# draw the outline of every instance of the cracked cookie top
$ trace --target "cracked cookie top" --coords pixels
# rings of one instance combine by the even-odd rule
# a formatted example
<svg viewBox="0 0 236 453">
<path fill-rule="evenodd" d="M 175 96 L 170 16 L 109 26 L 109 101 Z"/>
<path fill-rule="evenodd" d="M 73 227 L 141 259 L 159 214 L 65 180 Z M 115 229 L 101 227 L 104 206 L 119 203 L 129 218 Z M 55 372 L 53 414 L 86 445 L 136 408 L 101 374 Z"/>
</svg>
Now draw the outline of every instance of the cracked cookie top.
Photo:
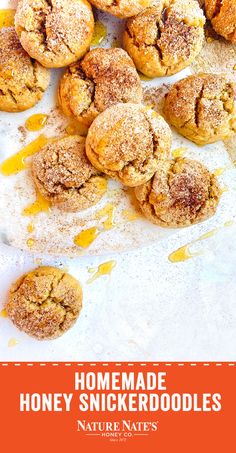
<svg viewBox="0 0 236 453">
<path fill-rule="evenodd" d="M 213 27 L 216 32 L 227 40 L 236 43 L 236 4 L 235 0 L 205 0 L 205 9 L 207 17 L 210 20 Z"/>
<path fill-rule="evenodd" d="M 225 76 L 210 74 L 197 74 L 181 80 L 172 86 L 166 98 L 164 108 L 164 113 L 168 121 L 184 136 L 196 143 L 202 145 L 229 138 L 236 132 L 236 114 L 235 91 L 235 85 L 226 80 Z"/>
<path fill-rule="evenodd" d="M 146 8 L 150 7 L 158 1 L 156 0 L 90 0 L 93 5 L 100 9 L 120 18 L 127 18 L 135 15 L 139 13 Z"/>
<path fill-rule="evenodd" d="M 10 112 L 19 112 L 33 107 L 42 97 L 49 84 L 50 78 L 50 72 L 36 61 L 30 58 L 29 56 L 22 47 L 13 27 L 3 28 L 0 31 L 0 110 Z"/>
<path fill-rule="evenodd" d="M 16 327 L 39 340 L 47 340 L 57 338 L 67 331 L 76 321 L 80 313 L 82 306 L 82 290 L 78 281 L 68 274 L 59 269 L 52 267 L 40 267 L 24 275 L 15 282 L 10 289 L 8 302 L 6 307 L 8 315 Z"/>
<path fill-rule="evenodd" d="M 85 151 L 85 138 L 78 136 L 68 136 L 68 137 L 49 143 L 38 153 L 34 157 L 32 163 L 32 173 L 35 184 L 40 193 L 55 206 L 64 211 L 72 212 L 84 210 L 97 203 L 105 193 L 107 184 L 105 179 L 100 176 L 98 172 L 91 164 L 87 158 Z"/>
<path fill-rule="evenodd" d="M 89 159 L 96 168 L 111 177 L 120 181 L 125 185 L 132 187 L 142 184 L 151 178 L 156 170 L 159 159 L 165 158 L 169 157 L 172 140 L 171 132 L 168 125 L 162 117 L 151 109 L 141 105 L 127 103 L 129 104 L 118 104 L 106 110 L 97 117 L 90 127 L 86 141 L 86 152 Z"/>
<path fill-rule="evenodd" d="M 204 38 L 204 29 L 205 19 L 202 11 L 198 4 L 195 0 L 160 0 L 155 7 L 148 8 L 143 12 L 136 16 L 128 20 L 124 34 L 124 47 L 130 55 L 139 71 L 149 77 L 168 76 L 176 73 L 190 65 L 201 50 Z"/>
<path fill-rule="evenodd" d="M 61 79 L 58 92 L 59 102 L 64 113 L 68 116 L 74 116 L 79 121 L 89 126 L 99 113 L 103 112 L 107 108 L 119 102 L 129 102 L 140 103 L 142 100 L 142 88 L 140 78 L 130 57 L 123 49 L 106 49 L 98 48 L 91 51 L 80 61 L 69 67 Z"/>
<path fill-rule="evenodd" d="M 74 62 L 85 54 L 91 42 L 94 29 L 94 20 L 91 5 L 85 0 L 19 0 L 15 17 L 15 23 L 16 31 L 23 47 L 31 57 L 37 59 L 44 67 L 54 68 L 66 66 Z"/>
<path fill-rule="evenodd" d="M 158 162 L 157 170 L 152 180 L 141 186 L 135 188 L 135 194 L 142 210 L 145 216 L 153 223 L 163 227 L 185 227 L 200 222 L 209 218 L 215 214 L 220 196 L 220 189 L 216 177 L 207 170 L 200 162 L 184 158 L 180 158 L 173 160 L 163 160 Z"/>
</svg>

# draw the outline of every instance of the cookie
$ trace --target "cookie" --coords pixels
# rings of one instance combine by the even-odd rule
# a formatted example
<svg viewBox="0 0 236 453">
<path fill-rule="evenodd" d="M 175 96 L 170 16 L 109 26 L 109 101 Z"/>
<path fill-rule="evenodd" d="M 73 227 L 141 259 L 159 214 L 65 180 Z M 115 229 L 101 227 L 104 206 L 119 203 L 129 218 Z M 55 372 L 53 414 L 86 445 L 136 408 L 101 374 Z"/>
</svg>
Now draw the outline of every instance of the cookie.
<svg viewBox="0 0 236 453">
<path fill-rule="evenodd" d="M 236 4 L 235 0 L 205 0 L 205 10 L 207 18 L 211 21 L 212 26 L 217 33 L 222 36 L 227 40 L 233 43 L 236 43 Z"/>
<path fill-rule="evenodd" d="M 17 7 L 15 18 L 15 23 L 16 31 L 23 47 L 31 57 L 37 60 L 44 66 L 50 68 L 57 68 L 66 66 L 76 61 L 84 55 L 88 49 L 93 36 L 94 26 L 94 19 L 91 6 L 86 0 L 19 0 Z"/>
<path fill-rule="evenodd" d="M 128 20 L 124 34 L 124 47 L 132 58 L 138 70 L 149 77 L 169 76 L 178 72 L 190 65 L 199 53 L 202 47 L 204 39 L 204 29 L 205 19 L 202 11 L 198 4 L 195 0 L 160 0 L 155 7 L 148 8 L 138 15 Z"/>
<path fill-rule="evenodd" d="M 158 162 L 157 170 L 152 179 L 142 186 L 135 188 L 135 194 L 141 209 L 145 216 L 153 223 L 163 227 L 185 227 L 206 220 L 215 214 L 220 196 L 220 189 L 216 177 L 212 174 L 199 162 L 185 158 L 179 158 L 174 160 L 163 160 Z"/>
<path fill-rule="evenodd" d="M 236 131 L 236 113 L 235 90 L 234 84 L 228 81 L 225 76 L 210 74 L 197 74 L 181 80 L 172 86 L 165 100 L 164 113 L 169 123 L 175 127 L 179 133 L 199 145 L 203 145 L 226 139 L 232 137 Z"/>
<path fill-rule="evenodd" d="M 139 13 L 146 8 L 152 6 L 158 0 L 121 0 L 117 1 L 109 0 L 90 0 L 92 4 L 98 8 L 115 16 L 121 18 L 127 18 L 135 15 Z"/>
<path fill-rule="evenodd" d="M 34 183 L 41 194 L 55 206 L 61 210 L 69 212 L 81 211 L 90 207 L 98 202 L 102 197 L 106 190 L 106 180 L 100 176 L 97 170 L 92 166 L 87 158 L 85 151 L 85 138 L 73 135 L 48 144 L 38 153 L 34 157 L 32 161 L 32 172 Z"/>
<path fill-rule="evenodd" d="M 86 142 L 86 152 L 89 159 L 94 166 L 100 171 L 128 186 L 133 187 L 142 184 L 147 181 L 152 177 L 156 170 L 159 159 L 169 157 L 172 140 L 170 128 L 163 118 L 152 110 L 144 106 L 128 103 L 130 104 L 118 104 L 106 110 L 95 119 L 89 130 Z"/>
<path fill-rule="evenodd" d="M 24 275 L 15 282 L 10 289 L 8 302 L 6 308 L 9 317 L 16 327 L 33 337 L 39 340 L 47 340 L 56 338 L 60 336 L 73 326 L 79 315 L 82 307 L 82 290 L 78 281 L 68 274 L 61 270 L 53 267 L 40 267 Z"/>
<path fill-rule="evenodd" d="M 121 49 L 106 49 L 98 48 L 87 53 L 84 59 L 69 67 L 61 79 L 58 92 L 59 103 L 63 111 L 67 116 L 74 117 L 81 123 L 90 126 L 97 115 L 113 105 L 122 102 L 126 103 L 129 102 L 140 103 L 142 100 L 142 90 L 140 78 L 131 59 L 125 51 Z"/>
<path fill-rule="evenodd" d="M 50 78 L 50 71 L 41 66 L 38 62 L 31 59 L 22 47 L 13 27 L 3 28 L 0 31 L 0 110 L 8 112 L 18 112 L 26 110 L 34 106 L 42 97 L 49 84 Z"/>
</svg>

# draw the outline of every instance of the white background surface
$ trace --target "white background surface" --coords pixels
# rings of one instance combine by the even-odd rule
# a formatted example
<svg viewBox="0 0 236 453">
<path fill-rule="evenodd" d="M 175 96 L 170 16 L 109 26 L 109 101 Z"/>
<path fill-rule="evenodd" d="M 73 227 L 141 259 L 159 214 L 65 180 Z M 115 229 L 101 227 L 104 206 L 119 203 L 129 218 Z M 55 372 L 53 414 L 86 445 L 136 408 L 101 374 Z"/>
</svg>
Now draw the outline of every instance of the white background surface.
<svg viewBox="0 0 236 453">
<path fill-rule="evenodd" d="M 235 176 L 230 178 L 232 191 L 227 208 L 216 217 L 203 224 L 183 230 L 155 245 L 126 254 L 98 257 L 82 257 L 71 260 L 57 259 L 42 257 L 42 264 L 59 265 L 67 270 L 80 280 L 84 291 L 84 308 L 76 325 L 65 336 L 53 341 L 39 342 L 18 331 L 7 318 L 0 318 L 0 361 L 163 361 L 231 361 L 236 359 L 236 254 L 235 245 L 236 227 L 223 228 L 213 237 L 195 245 L 203 254 L 188 261 L 175 264 L 168 262 L 168 255 L 179 247 L 199 238 L 203 232 L 210 231 L 216 226 L 221 226 L 235 214 L 236 192 L 232 185 Z M 8 289 L 13 280 L 24 272 L 36 267 L 37 257 L 0 244 L 0 311 L 4 306 Z M 102 277 L 91 284 L 86 283 L 90 275 L 88 269 L 112 259 L 118 263 L 110 276 Z M 224 161 L 211 162 L 211 170 L 228 163 Z M 18 345 L 11 347 L 7 346 L 10 339 L 17 339 Z M 228 185 L 227 172 L 222 178 L 222 186 Z M 6 0 L 1 0 L 1 8 L 5 7 L 10 3 Z"/>
<path fill-rule="evenodd" d="M 231 361 L 236 359 L 236 292 L 235 275 L 236 261 L 235 238 L 236 226 L 222 229 L 216 236 L 202 242 L 198 246 L 204 255 L 176 264 L 170 263 L 167 258 L 172 251 L 191 240 L 199 237 L 199 226 L 183 231 L 156 246 L 117 256 L 93 257 L 62 261 L 44 258 L 42 263 L 68 266 L 68 270 L 81 281 L 84 292 L 84 308 L 76 325 L 65 336 L 53 341 L 39 342 L 18 331 L 8 319 L 0 318 L 0 361 L 157 361 L 198 361 Z M 0 251 L 1 305 L 5 302 L 7 287 L 13 279 L 22 273 L 36 266 L 34 256 L 1 246 Z M 88 269 L 111 259 L 115 259 L 117 264 L 111 275 L 102 277 L 91 284 L 86 283 L 89 277 Z M 8 347 L 8 342 L 12 337 L 20 342 L 14 347 Z"/>
</svg>

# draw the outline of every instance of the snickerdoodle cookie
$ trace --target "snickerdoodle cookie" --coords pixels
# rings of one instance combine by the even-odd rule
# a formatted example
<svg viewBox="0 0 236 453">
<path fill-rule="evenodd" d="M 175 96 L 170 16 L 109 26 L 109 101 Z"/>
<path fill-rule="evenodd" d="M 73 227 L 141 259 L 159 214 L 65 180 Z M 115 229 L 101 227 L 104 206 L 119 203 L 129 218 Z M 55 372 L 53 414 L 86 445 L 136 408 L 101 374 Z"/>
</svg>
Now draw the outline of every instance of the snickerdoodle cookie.
<svg viewBox="0 0 236 453">
<path fill-rule="evenodd" d="M 153 5 L 158 0 L 120 0 L 116 1 L 110 0 L 90 0 L 90 2 L 98 8 L 120 18 L 125 18 L 133 16 L 139 13 L 143 10 Z"/>
<path fill-rule="evenodd" d="M 91 6 L 86 0 L 19 0 L 15 17 L 15 21 L 16 31 L 20 39 L 22 45 L 31 57 L 36 59 L 45 67 L 53 68 L 66 66 L 74 62 L 85 54 L 90 44 L 93 35 L 94 25 L 94 19 Z"/>
<path fill-rule="evenodd" d="M 216 179 L 200 162 L 184 158 L 179 158 L 175 160 L 163 160 L 158 162 L 157 170 L 152 179 L 142 186 L 135 188 L 135 192 L 137 199 L 144 214 L 152 223 L 165 227 L 182 227 L 197 223 L 207 219 L 214 215 L 220 198 L 220 190 Z"/>
<path fill-rule="evenodd" d="M 72 212 L 84 210 L 97 203 L 105 193 L 107 184 L 105 179 L 100 176 L 98 172 L 91 164 L 87 158 L 85 151 L 85 138 L 73 135 L 50 143 L 34 156 L 32 163 L 32 173 L 35 184 L 40 193 L 55 206 L 64 211 Z"/>
<path fill-rule="evenodd" d="M 202 145 L 229 138 L 236 132 L 236 108 L 234 84 L 226 80 L 225 76 L 210 74 L 193 75 L 174 84 L 167 95 L 164 107 L 164 113 L 168 121 L 177 129 L 179 133 L 197 144 Z"/>
<path fill-rule="evenodd" d="M 207 17 L 210 20 L 213 27 L 216 32 L 227 40 L 236 43 L 236 0 L 205 0 L 205 9 Z"/>
<path fill-rule="evenodd" d="M 91 51 L 80 61 L 69 67 L 60 82 L 58 94 L 59 103 L 64 113 L 68 116 L 73 116 L 80 122 L 88 126 L 92 123 L 96 116 L 107 108 L 120 102 L 129 102 L 140 103 L 142 100 L 142 90 L 140 78 L 130 57 L 124 50 L 116 48 L 114 49 L 106 49 L 98 48 Z"/>
<path fill-rule="evenodd" d="M 3 28 L 0 31 L 0 110 L 10 112 L 19 112 L 33 107 L 42 97 L 49 84 L 50 78 L 50 73 L 47 69 L 43 67 L 37 62 L 31 59 L 22 47 L 13 27 Z"/>
<path fill-rule="evenodd" d="M 67 331 L 76 321 L 80 313 L 82 306 L 82 290 L 78 281 L 68 274 L 61 270 L 53 267 L 40 267 L 20 277 L 12 286 L 9 293 L 9 299 L 6 307 L 8 315 L 16 327 L 39 340 L 47 340 L 57 338 Z"/>
<path fill-rule="evenodd" d="M 143 12 L 127 21 L 126 29 L 124 33 L 124 47 L 132 58 L 138 70 L 149 77 L 168 76 L 176 73 L 190 65 L 201 50 L 204 38 L 204 29 L 205 19 L 202 11 L 196 0 L 160 0 L 155 7 L 148 8 Z"/>
<path fill-rule="evenodd" d="M 152 110 L 140 105 L 128 103 L 129 104 L 118 104 L 106 110 L 95 119 L 89 130 L 86 142 L 86 152 L 89 159 L 96 168 L 111 177 L 118 180 L 124 184 L 132 187 L 142 184 L 150 179 L 156 171 L 158 159 L 169 157 L 172 140 L 170 128 L 163 118 Z"/>
</svg>

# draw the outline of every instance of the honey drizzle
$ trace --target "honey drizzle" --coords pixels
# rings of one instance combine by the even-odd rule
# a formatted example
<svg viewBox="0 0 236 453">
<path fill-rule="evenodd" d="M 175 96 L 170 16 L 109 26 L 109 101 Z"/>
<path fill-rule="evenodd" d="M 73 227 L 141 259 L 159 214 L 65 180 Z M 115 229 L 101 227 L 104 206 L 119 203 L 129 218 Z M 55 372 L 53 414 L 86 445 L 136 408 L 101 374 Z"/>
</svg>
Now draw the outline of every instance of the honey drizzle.
<svg viewBox="0 0 236 453">
<path fill-rule="evenodd" d="M 2 309 L 0 312 L 0 317 L 5 318 L 9 317 L 8 316 L 7 311 L 6 309 Z"/>
<path fill-rule="evenodd" d="M 13 9 L 1 9 L 0 12 L 0 28 L 13 26 L 14 24 L 15 10 Z"/>
<path fill-rule="evenodd" d="M 114 223 L 114 221 L 115 205 L 111 203 L 107 203 L 104 208 L 97 212 L 95 217 L 99 220 L 104 218 L 106 219 L 102 222 L 104 230 L 107 231 L 111 229 L 115 226 Z"/>
<path fill-rule="evenodd" d="M 181 157 L 187 152 L 187 148 L 181 147 L 178 148 L 172 151 L 172 154 L 173 158 L 177 158 Z"/>
<path fill-rule="evenodd" d="M 214 236 L 219 232 L 221 228 L 216 228 L 199 237 L 198 239 L 193 241 L 171 253 L 168 258 L 170 262 L 175 263 L 182 262 L 192 258 L 196 256 L 198 256 L 202 255 L 202 252 L 198 252 L 194 253 L 190 251 L 190 247 L 194 244 L 205 240 L 210 238 Z M 228 227 L 233 226 L 234 222 L 232 219 L 231 221 L 225 222 L 224 227 Z"/>
<path fill-rule="evenodd" d="M 11 338 L 8 342 L 8 347 L 13 347 L 19 344 L 19 341 L 14 338 Z"/>
<path fill-rule="evenodd" d="M 102 42 L 107 36 L 107 29 L 105 25 L 100 21 L 96 21 L 95 24 L 93 37 L 91 42 L 91 46 L 96 46 L 102 43 Z"/>
<path fill-rule="evenodd" d="M 87 126 L 75 121 L 71 121 L 67 126 L 66 129 L 65 129 L 68 135 L 79 135 L 84 137 L 87 136 L 88 131 L 88 127 Z"/>
<path fill-rule="evenodd" d="M 44 128 L 47 122 L 48 116 L 49 115 L 43 114 L 34 114 L 26 120 L 25 125 L 26 129 L 33 132 L 38 131 Z"/>
<path fill-rule="evenodd" d="M 36 201 L 31 204 L 30 204 L 25 208 L 24 209 L 22 213 L 23 216 L 31 216 L 36 215 L 42 212 L 49 212 L 50 208 L 50 202 L 44 198 L 42 194 L 38 192 L 36 194 Z"/>
<path fill-rule="evenodd" d="M 92 227 L 92 228 L 85 230 L 81 231 L 74 239 L 74 243 L 78 246 L 84 249 L 88 248 L 95 240 L 99 234 L 99 232 L 97 228 L 96 227 Z"/>
<path fill-rule="evenodd" d="M 140 218 L 140 215 L 134 211 L 124 210 L 122 212 L 122 216 L 129 222 L 135 221 L 136 220 Z"/>
<path fill-rule="evenodd" d="M 29 249 L 30 247 L 30 249 L 34 246 L 35 242 L 34 239 L 30 238 L 26 241 L 26 243 Z"/>
<path fill-rule="evenodd" d="M 27 231 L 30 233 L 32 233 L 33 232 L 35 228 L 33 224 L 34 223 L 29 223 L 27 227 Z"/>
<path fill-rule="evenodd" d="M 0 171 L 3 175 L 8 176 L 18 173 L 23 170 L 27 167 L 27 163 L 25 161 L 27 158 L 37 153 L 44 145 L 48 143 L 49 139 L 43 135 L 40 135 L 38 138 L 27 145 L 24 148 L 14 155 L 5 160 L 0 166 Z"/>
<path fill-rule="evenodd" d="M 173 263 L 183 262 L 192 258 L 195 256 L 199 256 L 201 254 L 199 253 L 194 253 L 190 252 L 190 246 L 193 244 L 191 243 L 180 248 L 174 252 L 169 255 L 169 261 Z"/>
<path fill-rule="evenodd" d="M 116 265 L 116 261 L 112 260 L 99 265 L 93 276 L 87 281 L 88 284 L 93 282 L 98 278 L 102 276 L 109 275 L 110 275 L 112 271 L 115 267 Z"/>
</svg>

